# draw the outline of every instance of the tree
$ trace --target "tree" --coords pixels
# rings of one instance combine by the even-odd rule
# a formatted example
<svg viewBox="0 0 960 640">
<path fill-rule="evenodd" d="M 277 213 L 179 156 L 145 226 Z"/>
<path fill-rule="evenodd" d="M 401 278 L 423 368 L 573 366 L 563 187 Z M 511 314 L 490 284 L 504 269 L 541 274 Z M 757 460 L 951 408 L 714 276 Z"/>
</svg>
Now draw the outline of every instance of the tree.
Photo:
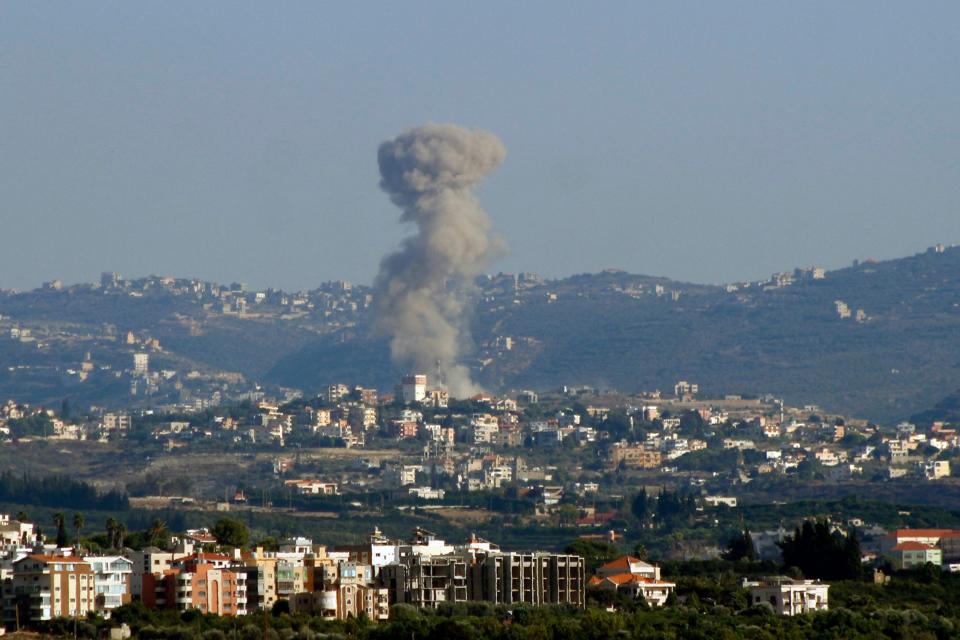
<svg viewBox="0 0 960 640">
<path fill-rule="evenodd" d="M 565 549 L 566 553 L 583 556 L 585 560 L 587 572 L 591 573 L 599 565 L 615 559 L 621 555 L 619 550 L 615 545 L 608 543 L 581 539 L 577 539 L 569 544 Z"/>
<path fill-rule="evenodd" d="M 73 526 L 76 532 L 76 546 L 79 551 L 81 543 L 80 535 L 85 523 L 83 515 L 79 513 L 75 513 L 73 519 Z"/>
<path fill-rule="evenodd" d="M 758 554 L 749 531 L 746 528 L 743 532 L 733 537 L 728 543 L 726 549 L 721 555 L 723 559 L 735 561 L 744 560 L 754 561 L 758 559 Z"/>
<path fill-rule="evenodd" d="M 649 518 L 651 514 L 650 501 L 647 495 L 646 489 L 642 488 L 640 492 L 635 495 L 631 503 L 631 511 L 636 518 L 642 523 L 645 523 Z"/>
<path fill-rule="evenodd" d="M 116 539 L 115 548 L 119 550 L 123 548 L 124 544 L 124 540 L 127 532 L 127 528 L 125 524 L 119 521 L 115 531 Z"/>
<path fill-rule="evenodd" d="M 831 533 L 829 525 L 826 521 L 806 521 L 801 527 L 796 529 L 794 535 L 779 543 L 783 553 L 784 567 L 797 567 L 805 576 L 820 579 L 859 579 L 862 575 L 861 555 L 859 541 L 854 531 L 847 538 L 838 533 Z"/>
<path fill-rule="evenodd" d="M 217 521 L 212 530 L 213 534 L 217 540 L 218 544 L 227 546 L 238 547 L 242 547 L 248 544 L 249 540 L 249 532 L 246 525 L 239 520 L 233 518 L 225 517 Z"/>
<path fill-rule="evenodd" d="M 106 521 L 107 544 L 110 549 L 119 549 L 122 547 L 124 526 L 116 519 L 110 516 Z"/>
<path fill-rule="evenodd" d="M 150 545 L 162 548 L 168 548 L 170 534 L 166 524 L 161 519 L 155 519 L 146 533 Z"/>
<path fill-rule="evenodd" d="M 58 512 L 54 514 L 53 519 L 54 524 L 57 528 L 56 543 L 57 547 L 67 547 L 68 541 L 66 530 L 66 518 L 64 512 Z"/>
<path fill-rule="evenodd" d="M 633 553 L 634 557 L 638 558 L 638 559 L 643 561 L 647 561 L 649 556 L 648 552 L 645 546 L 641 543 L 637 543 L 634 548 Z"/>
<path fill-rule="evenodd" d="M 26 511 L 20 510 L 17 515 L 17 520 L 20 522 L 27 522 L 28 518 L 28 515 Z"/>
<path fill-rule="evenodd" d="M 579 510 L 575 504 L 561 504 L 557 510 L 558 521 L 560 526 L 576 524 L 576 522 L 579 516 Z"/>
</svg>

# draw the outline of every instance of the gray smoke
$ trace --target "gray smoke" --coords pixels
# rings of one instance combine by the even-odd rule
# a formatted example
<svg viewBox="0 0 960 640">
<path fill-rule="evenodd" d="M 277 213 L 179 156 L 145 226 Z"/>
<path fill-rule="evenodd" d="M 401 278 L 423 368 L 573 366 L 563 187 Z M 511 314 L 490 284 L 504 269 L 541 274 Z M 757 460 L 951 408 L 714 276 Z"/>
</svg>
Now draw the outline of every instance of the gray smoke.
<svg viewBox="0 0 960 640">
<path fill-rule="evenodd" d="M 391 355 L 396 364 L 432 375 L 438 362 L 447 388 L 454 397 L 466 397 L 479 391 L 467 368 L 460 363 L 460 356 L 469 344 L 466 309 L 474 278 L 481 273 L 500 243 L 490 235 L 490 221 L 472 192 L 480 181 L 504 160 L 506 151 L 501 141 L 492 133 L 446 124 L 428 124 L 410 130 L 379 146 L 378 159 L 381 176 L 380 186 L 403 211 L 401 221 L 415 223 L 418 233 L 405 239 L 399 250 L 383 258 L 374 285 L 377 303 L 377 327 L 391 337 Z"/>
</svg>

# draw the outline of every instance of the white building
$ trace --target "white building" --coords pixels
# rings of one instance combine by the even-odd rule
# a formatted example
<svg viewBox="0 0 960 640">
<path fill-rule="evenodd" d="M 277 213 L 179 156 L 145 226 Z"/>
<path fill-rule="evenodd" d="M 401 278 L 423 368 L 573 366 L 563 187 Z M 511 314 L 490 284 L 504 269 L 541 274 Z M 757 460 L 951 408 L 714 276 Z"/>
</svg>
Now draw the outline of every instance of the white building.
<svg viewBox="0 0 960 640">
<path fill-rule="evenodd" d="M 84 558 L 85 562 L 89 563 L 94 573 L 95 606 L 98 611 L 109 612 L 131 601 L 132 587 L 133 562 L 122 556 L 114 555 L 112 556 L 88 556 Z"/>
<path fill-rule="evenodd" d="M 486 444 L 492 441 L 499 430 L 499 425 L 496 417 L 489 414 L 478 414 L 472 415 L 470 426 L 473 444 Z"/>
<path fill-rule="evenodd" d="M 139 375 L 146 375 L 149 370 L 149 354 L 142 352 L 133 353 L 133 373 Z"/>
<path fill-rule="evenodd" d="M 799 580 L 781 576 L 755 581 L 744 580 L 744 587 L 749 589 L 751 604 L 756 605 L 764 602 L 770 604 L 777 614 L 790 616 L 819 611 L 824 611 L 828 609 L 828 597 L 829 585 L 815 580 Z"/>
<path fill-rule="evenodd" d="M 426 398 L 427 390 L 427 376 L 423 374 L 413 374 L 402 377 L 401 388 L 402 399 L 403 403 L 421 402 Z"/>
<path fill-rule="evenodd" d="M 950 477 L 951 471 L 950 462 L 946 460 L 932 460 L 923 463 L 923 469 L 924 477 L 929 480 L 935 480 Z"/>
</svg>

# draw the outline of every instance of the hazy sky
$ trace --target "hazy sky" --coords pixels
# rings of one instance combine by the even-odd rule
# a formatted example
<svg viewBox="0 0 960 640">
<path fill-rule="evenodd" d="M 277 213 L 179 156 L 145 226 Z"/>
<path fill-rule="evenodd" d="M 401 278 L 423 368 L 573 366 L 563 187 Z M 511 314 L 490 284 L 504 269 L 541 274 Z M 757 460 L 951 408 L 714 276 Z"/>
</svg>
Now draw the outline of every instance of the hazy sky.
<svg viewBox="0 0 960 640">
<path fill-rule="evenodd" d="M 399 212 L 378 188 L 376 145 L 408 127 L 430 121 L 486 128 L 503 138 L 509 156 L 480 191 L 486 208 L 512 250 L 490 270 L 531 271 L 556 276 L 613 267 L 707 283 L 752 278 L 801 265 L 843 266 L 855 258 L 911 255 L 936 242 L 960 243 L 960 2 L 938 2 L 540 2 L 52 2 L 0 1 L 0 287 L 33 287 L 45 280 L 92 281 L 105 269 L 128 275 L 168 274 L 296 289 L 339 278 L 369 283 L 381 257 L 409 231 L 398 223 Z"/>
</svg>

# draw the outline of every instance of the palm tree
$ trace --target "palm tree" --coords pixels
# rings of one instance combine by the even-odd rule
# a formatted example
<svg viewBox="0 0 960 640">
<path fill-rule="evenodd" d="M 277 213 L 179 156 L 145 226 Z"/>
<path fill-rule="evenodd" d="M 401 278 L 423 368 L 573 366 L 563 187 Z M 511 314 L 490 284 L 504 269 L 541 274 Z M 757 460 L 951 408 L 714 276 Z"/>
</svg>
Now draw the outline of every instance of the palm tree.
<svg viewBox="0 0 960 640">
<path fill-rule="evenodd" d="M 78 551 L 80 548 L 80 533 L 85 523 L 82 514 L 78 513 L 73 516 L 73 526 L 76 531 L 76 544 Z"/>
<path fill-rule="evenodd" d="M 148 531 L 148 536 L 152 545 L 165 548 L 169 534 L 166 524 L 161 519 L 155 519 Z"/>
<path fill-rule="evenodd" d="M 116 538 L 117 530 L 119 523 L 114 517 L 108 517 L 105 524 L 107 539 L 108 548 L 115 549 L 119 548 L 115 542 Z"/>
<path fill-rule="evenodd" d="M 127 529 L 125 524 L 118 521 L 116 529 L 116 548 L 122 551 L 124 539 Z"/>
<path fill-rule="evenodd" d="M 62 512 L 56 512 L 53 517 L 53 521 L 57 529 L 56 543 L 58 547 L 65 547 L 68 543 L 65 526 L 66 520 L 65 514 Z"/>
</svg>

